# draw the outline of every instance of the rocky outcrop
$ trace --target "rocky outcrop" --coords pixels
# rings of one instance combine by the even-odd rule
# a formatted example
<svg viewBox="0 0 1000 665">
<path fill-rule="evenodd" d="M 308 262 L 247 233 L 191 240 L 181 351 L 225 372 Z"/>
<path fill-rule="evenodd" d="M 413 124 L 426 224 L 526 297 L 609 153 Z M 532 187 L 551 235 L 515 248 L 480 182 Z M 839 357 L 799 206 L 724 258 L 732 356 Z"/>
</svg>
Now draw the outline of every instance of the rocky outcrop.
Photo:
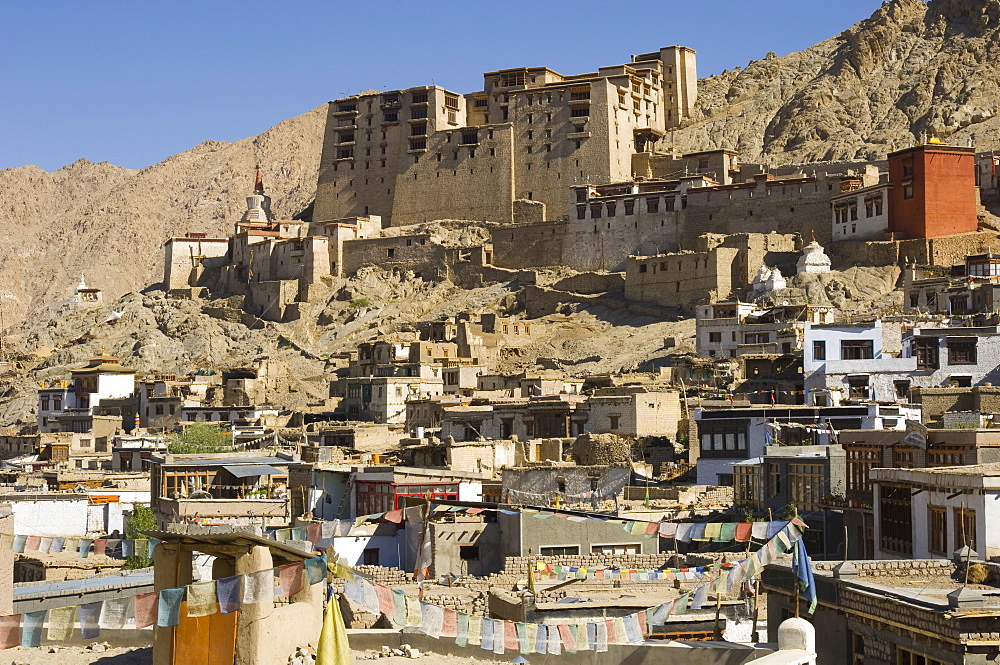
<svg viewBox="0 0 1000 665">
<path fill-rule="evenodd" d="M 677 149 L 686 150 L 726 147 L 741 151 L 743 160 L 760 160 L 774 164 L 828 160 L 884 158 L 893 145 L 905 146 L 926 132 L 964 145 L 973 133 L 979 146 L 1000 147 L 1000 75 L 1000 0 L 892 0 L 883 4 L 871 17 L 832 38 L 800 52 L 778 57 L 772 53 L 745 66 L 700 81 L 698 111 L 693 123 L 675 134 Z"/>
</svg>

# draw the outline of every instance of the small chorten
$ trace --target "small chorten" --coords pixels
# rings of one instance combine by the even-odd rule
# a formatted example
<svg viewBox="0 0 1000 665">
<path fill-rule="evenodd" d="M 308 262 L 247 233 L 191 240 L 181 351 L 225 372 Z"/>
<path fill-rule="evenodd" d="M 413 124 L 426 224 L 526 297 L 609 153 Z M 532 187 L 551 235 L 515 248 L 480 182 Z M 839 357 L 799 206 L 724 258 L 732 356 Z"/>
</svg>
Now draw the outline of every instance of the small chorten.
<svg viewBox="0 0 1000 665">
<path fill-rule="evenodd" d="M 787 288 L 787 284 L 786 280 L 778 268 L 773 268 L 765 284 L 765 291 L 768 292 Z"/>
<path fill-rule="evenodd" d="M 802 249 L 802 255 L 797 262 L 797 274 L 810 273 L 829 273 L 831 269 L 831 261 L 820 244 L 813 237 L 812 242 Z"/>
<path fill-rule="evenodd" d="M 85 275 L 81 272 L 81 279 L 74 291 L 74 295 L 70 297 L 69 302 L 80 304 L 100 304 L 103 300 L 103 295 L 101 289 L 92 288 L 87 285 L 85 279 Z"/>
</svg>

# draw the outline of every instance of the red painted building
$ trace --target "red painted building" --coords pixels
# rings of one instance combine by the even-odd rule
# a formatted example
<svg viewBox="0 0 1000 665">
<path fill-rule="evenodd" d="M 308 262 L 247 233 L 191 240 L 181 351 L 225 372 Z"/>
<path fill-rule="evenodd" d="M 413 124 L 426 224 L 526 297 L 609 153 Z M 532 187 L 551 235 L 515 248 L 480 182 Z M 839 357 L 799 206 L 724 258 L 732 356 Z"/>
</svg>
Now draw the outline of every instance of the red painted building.
<svg viewBox="0 0 1000 665">
<path fill-rule="evenodd" d="M 458 500 L 459 496 L 458 482 L 430 483 L 412 483 L 388 481 L 359 481 L 357 485 L 356 504 L 357 515 L 372 514 L 405 508 L 405 498 L 423 498 L 429 495 L 432 500 Z"/>
<path fill-rule="evenodd" d="M 977 231 L 977 188 L 975 178 L 975 149 L 934 143 L 927 143 L 888 154 L 889 181 L 892 185 L 888 213 L 889 230 L 902 238 L 928 238 Z"/>
</svg>

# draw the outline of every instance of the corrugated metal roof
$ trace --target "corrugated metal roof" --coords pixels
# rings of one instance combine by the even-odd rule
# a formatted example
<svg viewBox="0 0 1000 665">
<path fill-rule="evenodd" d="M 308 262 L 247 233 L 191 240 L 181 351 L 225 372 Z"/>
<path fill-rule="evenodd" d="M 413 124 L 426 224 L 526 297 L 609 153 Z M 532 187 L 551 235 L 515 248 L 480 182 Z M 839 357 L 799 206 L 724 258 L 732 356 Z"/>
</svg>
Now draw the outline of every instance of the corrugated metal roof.
<svg viewBox="0 0 1000 665">
<path fill-rule="evenodd" d="M 209 534 L 187 534 L 159 531 L 142 531 L 143 535 L 160 540 L 165 543 L 173 543 L 193 546 L 208 554 L 213 553 L 208 549 L 201 549 L 197 546 L 207 547 L 218 546 L 263 546 L 271 550 L 272 556 L 290 562 L 296 562 L 312 558 L 319 555 L 311 552 L 306 552 L 284 544 L 245 532 Z"/>
<path fill-rule="evenodd" d="M 172 463 L 163 463 L 162 466 L 215 466 L 219 465 L 226 466 L 255 465 L 287 466 L 291 461 L 283 458 L 275 457 L 244 457 L 194 458 L 180 458 L 176 457 Z"/>
<path fill-rule="evenodd" d="M 223 468 L 237 478 L 242 478 L 258 476 L 263 476 L 284 475 L 286 472 L 267 464 L 240 464 L 236 465 L 225 465 Z"/>
</svg>

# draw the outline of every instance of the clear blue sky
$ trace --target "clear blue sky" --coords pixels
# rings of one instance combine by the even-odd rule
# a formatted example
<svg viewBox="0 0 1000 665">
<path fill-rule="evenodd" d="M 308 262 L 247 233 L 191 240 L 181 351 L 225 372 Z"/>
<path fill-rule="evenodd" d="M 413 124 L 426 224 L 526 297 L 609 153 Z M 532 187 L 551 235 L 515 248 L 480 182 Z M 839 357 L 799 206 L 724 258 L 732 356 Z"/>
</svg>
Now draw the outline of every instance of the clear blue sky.
<svg viewBox="0 0 1000 665">
<path fill-rule="evenodd" d="M 0 36 L 5 64 L 0 76 L 0 170 L 32 163 L 50 171 L 81 158 L 141 169 L 208 139 L 230 141 L 251 136 L 329 100 L 369 88 L 388 89 L 433 83 L 464 93 L 481 89 L 481 72 L 513 66 L 546 66 L 563 73 L 578 73 L 628 61 L 630 54 L 654 50 L 663 45 L 682 44 L 697 49 L 699 75 L 705 76 L 758 59 L 773 50 L 781 55 L 808 47 L 869 16 L 881 4 L 879 0 L 842 0 L 833 4 L 799 0 L 750 0 L 591 2 L 505 0 L 501 2 L 223 2 L 212 0 L 161 2 L 105 2 L 0 0 Z"/>
</svg>

